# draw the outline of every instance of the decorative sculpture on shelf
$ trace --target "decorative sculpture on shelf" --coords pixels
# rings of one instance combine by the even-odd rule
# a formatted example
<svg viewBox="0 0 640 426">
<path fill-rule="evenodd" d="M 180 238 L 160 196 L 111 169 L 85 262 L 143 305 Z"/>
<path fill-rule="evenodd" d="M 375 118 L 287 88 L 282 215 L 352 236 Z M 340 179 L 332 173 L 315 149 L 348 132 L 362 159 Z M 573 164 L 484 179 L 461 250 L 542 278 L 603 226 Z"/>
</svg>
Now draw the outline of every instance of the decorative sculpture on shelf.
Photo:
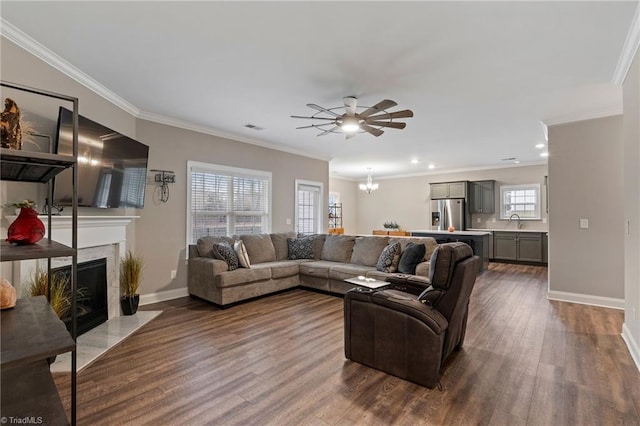
<svg viewBox="0 0 640 426">
<path fill-rule="evenodd" d="M 4 111 L 0 115 L 0 143 L 2 148 L 8 148 L 20 150 L 22 149 L 22 133 L 20 121 L 21 115 L 20 110 L 16 102 L 10 98 L 6 98 L 4 102 L 5 106 Z"/>
<path fill-rule="evenodd" d="M 17 218 L 8 228 L 8 237 L 6 241 L 20 245 L 34 244 L 41 240 L 45 234 L 45 227 L 43 223 L 38 217 L 38 212 L 32 207 L 35 207 L 35 202 L 28 200 L 24 200 L 19 203 L 8 204 L 11 206 L 20 208 L 20 212 Z"/>
<path fill-rule="evenodd" d="M 6 309 L 15 307 L 17 298 L 16 293 L 16 289 L 12 286 L 10 282 L 4 278 L 0 278 L 0 309 Z"/>
</svg>

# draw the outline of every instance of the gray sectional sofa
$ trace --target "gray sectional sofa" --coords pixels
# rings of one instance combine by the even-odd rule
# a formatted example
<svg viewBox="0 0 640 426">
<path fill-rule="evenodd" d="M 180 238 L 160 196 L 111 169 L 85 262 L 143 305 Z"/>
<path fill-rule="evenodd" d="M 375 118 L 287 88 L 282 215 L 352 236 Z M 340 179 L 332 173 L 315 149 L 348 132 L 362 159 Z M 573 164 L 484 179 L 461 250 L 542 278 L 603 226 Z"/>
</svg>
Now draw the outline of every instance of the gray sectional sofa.
<svg viewBox="0 0 640 426">
<path fill-rule="evenodd" d="M 415 275 L 426 279 L 429 274 L 429 260 L 437 244 L 432 237 L 399 237 L 334 235 L 322 234 L 303 237 L 312 239 L 312 259 L 289 259 L 289 239 L 294 240 L 299 237 L 294 233 L 272 233 L 274 234 L 240 235 L 232 237 L 206 237 L 199 239 L 196 245 L 189 245 L 188 278 L 188 288 L 190 294 L 222 306 L 283 290 L 298 287 L 314 289 L 343 295 L 354 286 L 347 283 L 343 279 L 359 276 L 364 276 L 382 280 L 399 274 L 380 271 L 376 269 L 380 255 L 389 243 L 399 242 L 403 250 L 409 242 L 424 243 L 426 248 L 425 254 L 416 268 Z M 243 240 L 250 263 L 250 267 L 231 270 L 226 262 L 216 258 L 215 245 L 225 240 L 232 248 L 236 240 Z"/>
</svg>

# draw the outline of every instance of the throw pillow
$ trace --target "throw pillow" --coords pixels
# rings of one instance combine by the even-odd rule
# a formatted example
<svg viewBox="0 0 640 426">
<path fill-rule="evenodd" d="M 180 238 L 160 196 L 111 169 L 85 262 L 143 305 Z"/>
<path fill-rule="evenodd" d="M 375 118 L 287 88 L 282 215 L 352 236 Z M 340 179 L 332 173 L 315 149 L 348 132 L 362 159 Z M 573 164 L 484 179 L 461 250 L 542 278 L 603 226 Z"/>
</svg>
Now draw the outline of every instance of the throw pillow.
<svg viewBox="0 0 640 426">
<path fill-rule="evenodd" d="M 251 268 L 249 257 L 246 249 L 244 244 L 242 240 L 236 240 L 234 243 L 234 251 L 237 255 L 240 266 L 244 268 Z"/>
<path fill-rule="evenodd" d="M 228 266 L 228 270 L 231 271 L 237 269 L 239 264 L 238 258 L 233 248 L 226 241 L 222 241 L 224 242 L 214 244 L 212 249 L 214 256 L 214 258 L 222 260 L 226 262 Z"/>
<path fill-rule="evenodd" d="M 313 259 L 314 257 L 313 249 L 314 237 L 305 237 L 303 238 L 299 238 L 293 239 L 289 238 L 287 239 L 288 249 L 288 259 L 294 260 L 297 259 Z"/>
<path fill-rule="evenodd" d="M 383 272 L 392 273 L 396 271 L 398 266 L 399 261 L 401 252 L 401 246 L 399 242 L 387 245 L 383 250 L 377 262 L 376 269 Z"/>
<path fill-rule="evenodd" d="M 416 244 L 410 241 L 406 246 L 400 258 L 398 266 L 398 272 L 411 275 L 415 274 L 416 266 L 423 261 L 424 255 L 425 257 L 426 248 L 425 244 Z"/>
</svg>

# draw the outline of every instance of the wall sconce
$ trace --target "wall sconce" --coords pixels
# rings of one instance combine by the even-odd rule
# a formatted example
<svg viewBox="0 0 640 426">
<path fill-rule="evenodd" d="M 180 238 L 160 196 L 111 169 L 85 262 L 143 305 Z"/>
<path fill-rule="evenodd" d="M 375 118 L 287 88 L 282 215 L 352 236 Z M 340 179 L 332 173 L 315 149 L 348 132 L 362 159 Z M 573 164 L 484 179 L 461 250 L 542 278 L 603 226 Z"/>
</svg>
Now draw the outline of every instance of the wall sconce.
<svg viewBox="0 0 640 426">
<path fill-rule="evenodd" d="M 159 185 L 154 189 L 154 199 L 164 203 L 168 201 L 169 197 L 169 188 L 168 184 L 171 183 L 171 184 L 175 183 L 175 173 L 172 171 L 152 169 L 151 168 L 151 172 L 155 173 L 154 178 L 154 182 Z"/>
</svg>

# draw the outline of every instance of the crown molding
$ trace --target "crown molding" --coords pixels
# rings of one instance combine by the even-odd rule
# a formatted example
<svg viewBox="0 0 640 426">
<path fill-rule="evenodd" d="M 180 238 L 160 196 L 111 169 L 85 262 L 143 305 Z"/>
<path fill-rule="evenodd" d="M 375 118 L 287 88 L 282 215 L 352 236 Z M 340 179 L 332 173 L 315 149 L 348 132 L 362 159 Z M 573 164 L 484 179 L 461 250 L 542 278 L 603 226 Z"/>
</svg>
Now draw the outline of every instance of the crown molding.
<svg viewBox="0 0 640 426">
<path fill-rule="evenodd" d="M 331 158 L 323 156 L 310 154 L 299 149 L 282 146 L 256 139 L 249 138 L 231 133 L 224 132 L 214 128 L 197 124 L 191 122 L 170 117 L 158 114 L 141 111 L 135 118 L 173 127 L 232 140 L 262 147 L 305 157 L 329 162 Z"/>
<path fill-rule="evenodd" d="M 452 169 L 437 169 L 426 171 L 403 174 L 392 174 L 384 176 L 377 175 L 375 179 L 377 181 L 381 181 L 417 177 L 452 174 L 459 173 L 469 172 L 490 170 L 510 168 L 521 168 L 523 167 L 547 165 L 547 160 L 541 160 L 537 161 L 523 162 L 519 164 L 510 163 L 508 164 L 498 164 L 483 166 L 458 168 Z M 340 179 L 348 181 L 359 182 L 366 178 L 354 178 L 330 173 L 330 178 Z"/>
<path fill-rule="evenodd" d="M 622 85 L 631 66 L 634 58 L 640 46 L 640 1 L 638 1 L 638 5 L 628 33 L 612 79 L 612 82 L 617 85 Z"/>
<path fill-rule="evenodd" d="M 604 109 L 585 112 L 586 111 L 541 120 L 545 125 L 550 126 L 568 123 L 606 117 L 623 114 L 622 103 L 621 105 L 602 108 Z"/>
<path fill-rule="evenodd" d="M 12 42 L 62 73 L 66 75 L 98 95 L 132 115 L 136 116 L 140 113 L 139 109 L 98 82 L 50 50 L 4 19 L 0 17 L 0 34 Z"/>
</svg>

